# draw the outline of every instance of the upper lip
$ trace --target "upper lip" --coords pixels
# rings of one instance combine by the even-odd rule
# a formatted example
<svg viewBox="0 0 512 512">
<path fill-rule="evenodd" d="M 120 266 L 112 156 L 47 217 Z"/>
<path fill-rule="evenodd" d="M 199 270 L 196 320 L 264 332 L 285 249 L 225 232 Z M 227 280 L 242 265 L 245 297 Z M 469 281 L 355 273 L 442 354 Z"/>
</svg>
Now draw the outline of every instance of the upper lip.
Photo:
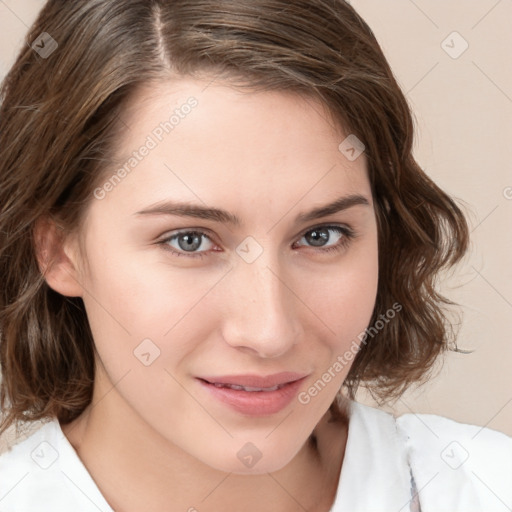
<svg viewBox="0 0 512 512">
<path fill-rule="evenodd" d="M 219 383 L 222 384 L 238 385 L 246 387 L 266 388 L 270 388 L 280 384 L 284 384 L 296 381 L 305 377 L 307 375 L 293 372 L 282 372 L 273 375 L 261 376 L 254 374 L 219 376 L 205 376 L 199 378 L 213 384 Z"/>
</svg>

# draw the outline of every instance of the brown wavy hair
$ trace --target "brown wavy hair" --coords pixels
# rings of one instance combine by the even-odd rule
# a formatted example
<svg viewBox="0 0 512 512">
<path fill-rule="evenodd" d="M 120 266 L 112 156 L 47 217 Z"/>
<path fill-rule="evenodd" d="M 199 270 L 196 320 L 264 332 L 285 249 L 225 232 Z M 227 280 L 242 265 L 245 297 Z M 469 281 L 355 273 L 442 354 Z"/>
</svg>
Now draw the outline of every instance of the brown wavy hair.
<svg viewBox="0 0 512 512">
<path fill-rule="evenodd" d="M 101 183 L 118 139 L 119 113 L 138 87 L 149 82 L 182 77 L 219 77 L 243 88 L 290 91 L 320 100 L 345 133 L 355 134 L 364 144 L 377 216 L 379 251 L 379 284 L 371 326 L 397 302 L 403 309 L 360 347 L 344 385 L 352 399 L 359 385 L 364 385 L 383 402 L 399 395 L 412 383 L 424 380 L 440 354 L 456 340 L 445 307 L 452 303 L 436 291 L 435 284 L 440 271 L 459 262 L 468 247 L 468 223 L 456 203 L 426 175 L 412 156 L 414 128 L 409 106 L 371 29 L 349 4 L 341 0 L 49 0 L 26 36 L 24 45 L 1 86 L 0 131 L 0 360 L 3 377 L 0 390 L 0 405 L 4 413 L 0 433 L 17 421 L 56 417 L 65 424 L 78 417 L 91 400 L 95 373 L 94 342 L 81 298 L 62 296 L 48 286 L 37 262 L 33 227 L 38 219 L 50 219 L 58 225 L 63 236 L 79 232 L 96 186 Z M 336 399 L 330 407 L 334 417 L 341 412 Z M 45 31 L 57 42 L 53 47 Z"/>
</svg>

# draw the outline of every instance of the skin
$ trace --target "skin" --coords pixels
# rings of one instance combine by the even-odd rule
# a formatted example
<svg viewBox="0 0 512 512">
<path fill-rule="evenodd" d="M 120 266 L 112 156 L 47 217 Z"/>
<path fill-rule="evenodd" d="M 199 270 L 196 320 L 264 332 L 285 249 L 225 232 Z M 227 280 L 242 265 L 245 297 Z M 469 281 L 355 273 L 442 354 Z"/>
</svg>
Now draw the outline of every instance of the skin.
<svg viewBox="0 0 512 512">
<path fill-rule="evenodd" d="M 365 154 L 350 162 L 337 148 L 347 135 L 335 127 L 320 103 L 286 92 L 242 92 L 229 85 L 187 78 L 140 89 L 123 113 L 117 158 L 120 163 L 141 146 L 156 126 L 193 95 L 199 103 L 104 199 L 92 199 L 80 234 L 86 254 L 82 253 L 77 238 L 58 239 L 51 227 L 40 228 L 42 267 L 51 255 L 55 259 L 45 275 L 49 285 L 63 295 L 83 297 L 98 354 L 93 402 L 76 421 L 61 427 L 109 503 L 116 511 L 159 510 L 329 511 L 336 491 L 347 437 L 347 422 L 329 423 L 329 408 L 350 369 L 349 363 L 306 405 L 296 399 L 276 414 L 259 417 L 242 414 L 212 398 L 197 382 L 196 376 L 256 373 L 262 376 L 290 370 L 309 375 L 299 391 L 307 391 L 349 347 L 370 321 L 377 291 L 378 265 L 377 229 Z M 238 216 L 243 224 L 236 227 L 210 220 L 166 215 L 136 215 L 140 210 L 167 199 L 222 208 Z M 351 227 L 357 234 L 340 251 L 322 252 L 310 232 L 323 223 Z M 296 223 L 295 216 L 348 194 L 364 195 L 369 205 L 358 205 L 312 221 Z M 177 239 L 166 243 L 184 256 L 174 256 L 161 241 L 180 230 L 203 230 L 210 238 L 202 237 L 203 258 L 191 258 Z M 133 352 L 146 337 L 161 351 L 159 357 L 146 367 Z M 235 250 L 250 235 L 263 250 L 256 260 L 248 264 Z M 242 465 L 236 453 L 249 441 L 263 454 L 252 468 Z M 335 246 L 345 236 L 328 229 L 325 246 Z M 313 433 L 318 444 L 307 441 Z"/>
</svg>

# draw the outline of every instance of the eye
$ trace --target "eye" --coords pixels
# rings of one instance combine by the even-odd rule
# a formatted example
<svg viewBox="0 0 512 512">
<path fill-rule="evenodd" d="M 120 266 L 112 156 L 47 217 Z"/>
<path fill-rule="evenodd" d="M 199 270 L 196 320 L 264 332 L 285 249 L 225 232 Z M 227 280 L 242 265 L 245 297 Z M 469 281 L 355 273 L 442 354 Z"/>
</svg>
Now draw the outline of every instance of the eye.
<svg viewBox="0 0 512 512">
<path fill-rule="evenodd" d="M 162 245 L 164 249 L 169 251 L 174 255 L 195 258 L 201 258 L 207 256 L 213 244 L 212 240 L 205 231 L 195 230 L 183 230 L 165 238 L 157 243 Z M 323 253 L 333 251 L 340 251 L 348 246 L 350 242 L 356 235 L 354 231 L 347 226 L 335 225 L 328 225 L 326 226 L 318 226 L 303 233 L 299 241 L 303 239 L 312 247 L 316 247 L 317 251 Z M 212 245 L 205 247 L 203 243 L 205 239 Z M 330 245 L 326 244 L 333 239 L 334 243 Z M 330 233 L 335 232 L 334 238 Z"/>
<path fill-rule="evenodd" d="M 203 243 L 204 239 L 211 241 L 207 234 L 201 231 L 181 231 L 158 242 L 165 248 L 177 256 L 194 257 L 203 257 L 207 254 L 204 251 L 196 252 L 199 248 L 205 249 Z M 172 245 L 172 243 L 177 243 L 178 247 Z"/>
<path fill-rule="evenodd" d="M 346 226 L 336 225 L 328 225 L 326 226 L 318 226 L 305 232 L 301 238 L 313 247 L 317 247 L 320 252 L 339 251 L 347 247 L 350 242 L 355 236 L 355 232 L 350 228 Z M 326 245 L 326 243 L 331 241 L 333 238 L 334 243 L 330 245 Z M 334 237 L 328 233 L 333 232 L 337 234 Z"/>
</svg>

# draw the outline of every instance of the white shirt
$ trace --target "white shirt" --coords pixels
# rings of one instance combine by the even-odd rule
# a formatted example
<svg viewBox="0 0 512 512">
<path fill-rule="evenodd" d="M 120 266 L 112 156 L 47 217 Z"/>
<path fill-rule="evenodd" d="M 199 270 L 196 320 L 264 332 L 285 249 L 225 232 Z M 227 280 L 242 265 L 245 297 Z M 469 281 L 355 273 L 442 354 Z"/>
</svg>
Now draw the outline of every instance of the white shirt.
<svg viewBox="0 0 512 512">
<path fill-rule="evenodd" d="M 512 512 L 512 437 L 491 429 L 459 423 L 437 415 L 419 414 L 405 414 L 395 419 L 391 414 L 352 401 L 350 412 L 348 438 L 336 497 L 330 512 Z M 62 431 L 58 421 L 55 419 L 46 423 L 28 438 L 16 444 L 9 450 L 0 455 L 0 512 L 111 512 L 112 510 Z"/>
</svg>

